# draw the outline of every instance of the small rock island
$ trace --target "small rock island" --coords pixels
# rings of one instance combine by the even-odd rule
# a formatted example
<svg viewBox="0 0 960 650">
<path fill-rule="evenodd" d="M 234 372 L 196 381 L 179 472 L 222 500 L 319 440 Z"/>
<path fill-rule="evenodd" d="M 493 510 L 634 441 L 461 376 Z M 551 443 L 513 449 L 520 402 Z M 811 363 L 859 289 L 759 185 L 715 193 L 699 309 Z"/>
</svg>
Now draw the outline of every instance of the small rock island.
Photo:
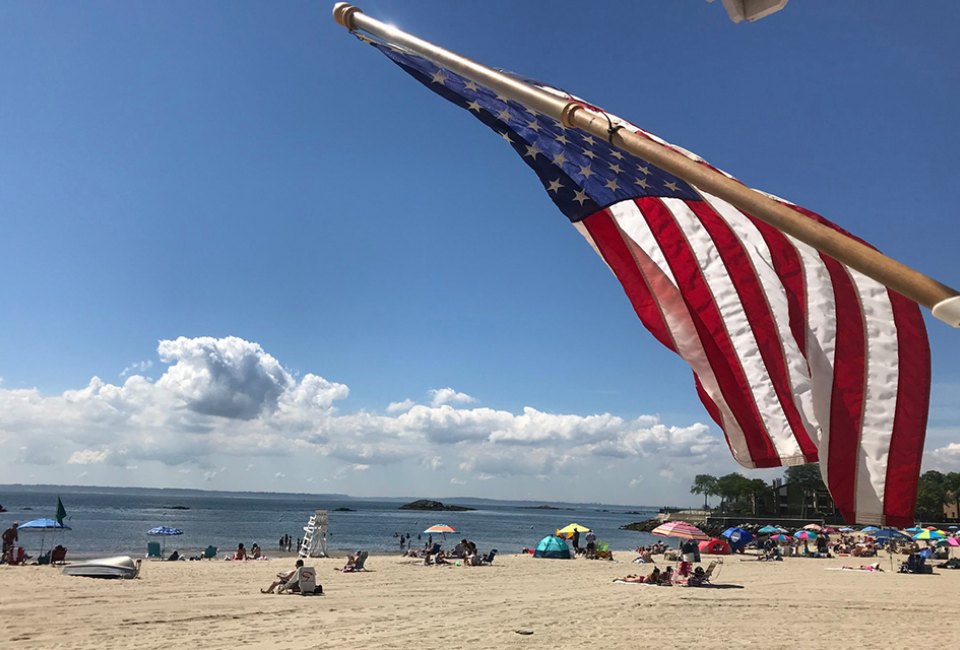
<svg viewBox="0 0 960 650">
<path fill-rule="evenodd" d="M 451 505 L 446 505 L 439 501 L 427 500 L 419 500 L 400 506 L 399 509 L 419 510 L 438 511 L 471 511 L 475 509 L 465 506 Z"/>
</svg>

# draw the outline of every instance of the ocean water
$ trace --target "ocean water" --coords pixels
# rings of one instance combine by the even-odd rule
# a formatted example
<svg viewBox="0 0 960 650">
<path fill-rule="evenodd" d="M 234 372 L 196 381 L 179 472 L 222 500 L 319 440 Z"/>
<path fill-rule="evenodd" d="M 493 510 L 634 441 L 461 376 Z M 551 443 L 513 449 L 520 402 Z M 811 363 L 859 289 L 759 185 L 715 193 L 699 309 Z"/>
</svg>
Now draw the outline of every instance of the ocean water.
<svg viewBox="0 0 960 650">
<path fill-rule="evenodd" d="M 622 525 L 651 518 L 657 509 L 645 506 L 545 503 L 555 509 L 536 508 L 529 503 L 462 499 L 444 501 L 477 508 L 466 512 L 436 512 L 400 510 L 403 500 L 378 501 L 338 496 L 319 496 L 296 494 L 263 494 L 141 489 L 0 486 L 0 502 L 8 511 L 0 514 L 0 527 L 5 530 L 11 522 L 54 517 L 58 496 L 63 500 L 72 530 L 54 533 L 21 533 L 20 542 L 30 553 L 59 543 L 69 548 L 69 558 L 119 554 L 144 555 L 148 541 L 161 541 L 167 554 L 176 549 L 189 556 L 210 545 L 217 546 L 221 557 L 242 542 L 249 549 L 256 541 L 268 555 L 277 555 L 279 538 L 288 533 L 295 540 L 303 535 L 303 528 L 316 508 L 329 510 L 328 548 L 336 555 L 362 548 L 375 553 L 400 552 L 399 539 L 393 535 L 411 533 L 414 544 L 425 545 L 428 536 L 421 532 L 432 524 L 445 523 L 459 530 L 458 535 L 448 535 L 448 549 L 461 537 L 472 539 L 484 553 L 494 547 L 502 553 L 515 553 L 526 547 L 534 547 L 542 537 L 574 521 L 591 528 L 615 550 L 650 544 L 656 539 L 647 533 L 619 530 Z M 183 535 L 168 537 L 149 537 L 146 531 L 159 525 L 183 529 Z M 350 508 L 350 512 L 335 512 L 336 508 Z"/>
</svg>

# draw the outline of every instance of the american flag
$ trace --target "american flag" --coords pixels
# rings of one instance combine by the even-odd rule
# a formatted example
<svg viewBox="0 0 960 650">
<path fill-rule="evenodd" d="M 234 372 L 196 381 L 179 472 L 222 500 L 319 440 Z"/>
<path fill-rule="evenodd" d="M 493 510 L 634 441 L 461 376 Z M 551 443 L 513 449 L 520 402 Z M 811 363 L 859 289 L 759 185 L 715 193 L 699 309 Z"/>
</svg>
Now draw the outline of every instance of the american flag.
<svg viewBox="0 0 960 650">
<path fill-rule="evenodd" d="M 896 526 L 912 526 L 929 399 L 930 363 L 925 327 L 917 305 L 873 280 L 642 159 L 615 148 L 602 139 L 561 123 L 408 51 L 380 42 L 368 41 L 428 88 L 466 110 L 495 131 L 536 173 L 548 195 L 618 278 L 642 323 L 662 343 L 690 364 L 700 399 L 725 436 L 734 458 L 745 467 L 758 468 L 819 462 L 825 483 L 846 521 Z M 705 165 L 706 161 L 608 113 L 611 126 L 624 128 L 672 148 Z M 589 105 L 559 90 L 532 81 L 542 90 Z M 841 230 L 815 213 L 793 206 L 804 215 Z"/>
</svg>

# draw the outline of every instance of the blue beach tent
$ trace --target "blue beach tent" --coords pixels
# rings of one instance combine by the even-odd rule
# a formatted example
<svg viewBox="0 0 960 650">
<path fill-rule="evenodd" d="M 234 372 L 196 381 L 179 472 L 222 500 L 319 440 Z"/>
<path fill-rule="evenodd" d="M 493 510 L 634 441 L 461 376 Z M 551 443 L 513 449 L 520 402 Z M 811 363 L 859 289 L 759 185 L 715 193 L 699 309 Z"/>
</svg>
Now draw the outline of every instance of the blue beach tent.
<svg viewBox="0 0 960 650">
<path fill-rule="evenodd" d="M 571 554 L 566 542 L 561 538 L 554 535 L 549 535 L 541 540 L 538 544 L 533 555 L 538 558 L 565 559 L 571 559 Z"/>
</svg>

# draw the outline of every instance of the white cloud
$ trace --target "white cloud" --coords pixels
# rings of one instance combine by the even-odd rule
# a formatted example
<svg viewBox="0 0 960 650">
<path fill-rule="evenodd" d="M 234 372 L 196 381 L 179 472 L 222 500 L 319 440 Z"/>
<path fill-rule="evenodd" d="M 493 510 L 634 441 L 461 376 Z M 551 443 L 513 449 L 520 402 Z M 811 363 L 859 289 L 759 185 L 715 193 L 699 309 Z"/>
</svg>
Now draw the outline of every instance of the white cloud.
<svg viewBox="0 0 960 650">
<path fill-rule="evenodd" d="M 398 402 L 393 402 L 388 405 L 386 409 L 388 413 L 401 413 L 410 410 L 416 403 L 412 400 L 408 398 Z"/>
<path fill-rule="evenodd" d="M 452 388 L 448 387 L 447 388 L 435 389 L 430 390 L 429 393 L 431 396 L 431 405 L 435 407 L 450 403 L 461 404 L 468 404 L 477 401 L 468 394 L 456 391 Z"/>
<path fill-rule="evenodd" d="M 122 370 L 118 376 L 122 379 L 136 373 L 144 373 L 153 367 L 153 362 L 150 360 L 143 360 L 145 361 L 134 362 Z"/>
<path fill-rule="evenodd" d="M 17 462 L 28 465 L 98 465 L 120 468 L 156 463 L 173 467 L 221 485 L 227 466 L 235 468 L 232 480 L 256 467 L 267 467 L 271 456 L 279 463 L 314 463 L 325 458 L 326 477 L 344 477 L 366 472 L 374 467 L 401 466 L 414 471 L 428 469 L 437 480 L 477 481 L 500 477 L 548 477 L 633 462 L 649 462 L 649 467 L 626 466 L 633 477 L 672 462 L 679 480 L 719 457 L 728 458 L 721 436 L 710 431 L 706 425 L 670 426 L 654 415 L 628 419 L 606 413 L 587 415 L 546 412 L 527 406 L 519 413 L 484 407 L 467 407 L 475 399 L 450 387 L 431 391 L 431 405 L 415 404 L 409 399 L 389 404 L 384 415 L 366 411 L 341 414 L 335 406 L 350 395 L 348 386 L 308 373 L 297 379 L 258 344 L 237 338 L 180 338 L 158 342 L 158 356 L 167 365 L 155 381 L 134 373 L 117 386 L 94 377 L 83 387 L 48 397 L 35 389 L 5 389 L 0 385 L 0 447 L 16 449 Z"/>
<path fill-rule="evenodd" d="M 942 447 L 938 448 L 925 454 L 926 458 L 924 464 L 925 469 L 934 469 L 945 472 L 960 471 L 960 443 L 950 443 Z"/>
<path fill-rule="evenodd" d="M 630 480 L 627 487 L 634 488 L 643 485 L 643 477 L 637 477 Z"/>
<path fill-rule="evenodd" d="M 73 453 L 66 462 L 69 464 L 78 464 L 83 465 L 104 463 L 110 454 L 109 450 L 93 450 L 85 449 Z"/>
</svg>

